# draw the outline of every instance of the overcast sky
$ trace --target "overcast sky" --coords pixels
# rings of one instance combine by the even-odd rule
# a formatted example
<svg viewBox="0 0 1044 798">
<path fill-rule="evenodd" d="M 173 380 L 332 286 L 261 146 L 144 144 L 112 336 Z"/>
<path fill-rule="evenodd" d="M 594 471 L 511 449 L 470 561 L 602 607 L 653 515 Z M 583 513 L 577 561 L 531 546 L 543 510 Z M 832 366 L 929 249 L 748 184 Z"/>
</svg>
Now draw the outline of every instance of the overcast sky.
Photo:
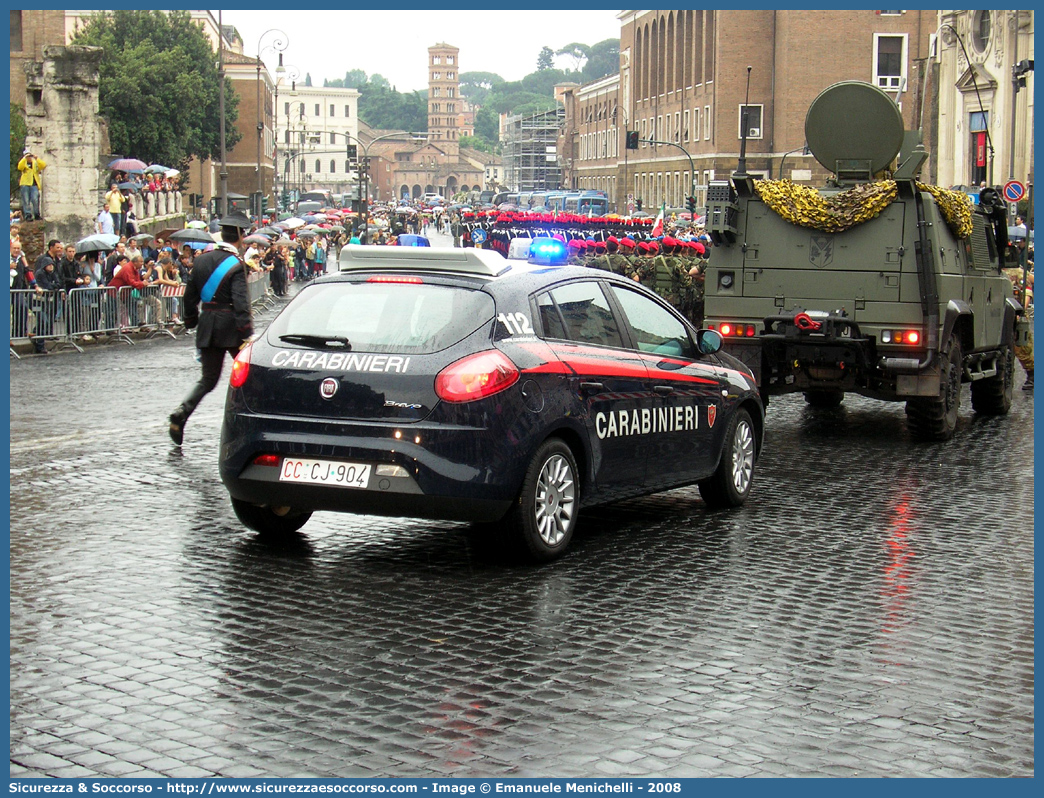
<svg viewBox="0 0 1044 798">
<path fill-rule="evenodd" d="M 617 10 L 508 10 L 504 11 L 468 10 L 397 10 L 394 1 L 382 11 L 308 10 L 282 11 L 222 10 L 222 23 L 235 26 L 243 39 L 245 55 L 257 56 L 259 44 L 264 48 L 276 40 L 277 33 L 264 33 L 273 27 L 285 33 L 288 45 L 284 51 L 284 64 L 297 66 L 303 78 L 309 72 L 314 86 L 322 86 L 323 79 L 343 78 L 349 69 L 362 69 L 369 75 L 382 74 L 400 93 L 427 89 L 427 47 L 443 42 L 459 48 L 460 72 L 493 72 L 508 80 L 518 80 L 536 69 L 538 54 L 544 45 L 556 50 L 574 41 L 589 45 L 621 35 Z M 261 56 L 272 71 L 279 57 L 268 51 Z M 572 66 L 571 60 L 561 59 L 555 66 Z"/>
</svg>

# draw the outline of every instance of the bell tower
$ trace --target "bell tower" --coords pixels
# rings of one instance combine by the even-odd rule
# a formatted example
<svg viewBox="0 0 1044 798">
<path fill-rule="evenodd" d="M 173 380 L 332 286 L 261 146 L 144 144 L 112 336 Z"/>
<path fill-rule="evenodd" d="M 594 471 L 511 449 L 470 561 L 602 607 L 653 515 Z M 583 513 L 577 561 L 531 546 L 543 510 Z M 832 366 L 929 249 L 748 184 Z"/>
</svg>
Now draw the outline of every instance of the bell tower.
<svg viewBox="0 0 1044 798">
<path fill-rule="evenodd" d="M 428 48 L 429 56 L 428 140 L 450 155 L 455 156 L 459 154 L 459 138 L 460 132 L 457 124 L 458 116 L 462 109 L 462 100 L 459 93 L 459 48 L 443 43 L 439 43 Z"/>
</svg>

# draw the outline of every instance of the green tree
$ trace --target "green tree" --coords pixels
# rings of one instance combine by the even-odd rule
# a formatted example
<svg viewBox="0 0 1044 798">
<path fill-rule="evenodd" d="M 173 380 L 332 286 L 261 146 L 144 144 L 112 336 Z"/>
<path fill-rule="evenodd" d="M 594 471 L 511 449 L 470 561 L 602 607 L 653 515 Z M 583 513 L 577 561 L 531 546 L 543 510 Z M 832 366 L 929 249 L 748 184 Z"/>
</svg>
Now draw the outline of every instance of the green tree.
<svg viewBox="0 0 1044 798">
<path fill-rule="evenodd" d="M 584 83 L 593 81 L 619 72 L 619 39 L 608 39 L 597 43 L 589 48 L 587 60 L 582 71 L 582 79 Z"/>
<path fill-rule="evenodd" d="M 23 156 L 27 132 L 24 110 L 21 106 L 10 102 L 10 174 L 11 192 L 14 193 L 18 189 L 20 178 L 20 173 L 16 167 Z"/>
<path fill-rule="evenodd" d="M 353 69 L 346 72 L 343 84 L 344 88 L 360 88 L 367 83 L 367 73 L 359 69 Z"/>
<path fill-rule="evenodd" d="M 495 86 L 504 82 L 503 78 L 493 72 L 475 72 L 459 73 L 459 88 L 461 96 L 476 105 L 481 105 L 490 92 Z"/>
<path fill-rule="evenodd" d="M 577 78 L 558 69 L 549 69 L 532 73 L 526 76 L 520 81 L 522 90 L 534 94 L 550 97 L 554 97 L 554 88 L 556 84 L 572 79 Z"/>
<path fill-rule="evenodd" d="M 554 68 L 554 52 L 551 48 L 544 46 L 539 53 L 537 61 L 537 71 Z"/>
<path fill-rule="evenodd" d="M 373 74 L 368 80 L 367 85 L 372 86 L 376 88 L 389 90 L 393 89 L 389 81 L 383 76 L 379 74 Z"/>
<path fill-rule="evenodd" d="M 426 92 L 417 91 L 407 94 L 402 94 L 384 85 L 370 83 L 360 87 L 359 108 L 359 118 L 369 126 L 380 129 L 396 129 L 409 131 L 422 132 L 427 130 L 427 103 Z"/>
<path fill-rule="evenodd" d="M 476 136 L 494 145 L 499 145 L 499 118 L 496 112 L 492 108 L 484 106 L 476 111 L 475 118 L 475 132 Z"/>
<path fill-rule="evenodd" d="M 111 149 L 120 154 L 184 169 L 191 157 L 212 158 L 220 154 L 219 94 L 221 83 L 217 70 L 217 59 L 206 36 L 186 11 L 148 11 L 122 10 L 93 14 L 73 36 L 72 44 L 100 46 L 104 52 L 99 68 L 99 111 L 108 119 Z M 242 138 L 235 126 L 239 99 L 227 77 L 224 82 L 226 147 L 232 147 Z"/>
<path fill-rule="evenodd" d="M 566 45 L 562 48 L 554 52 L 556 56 L 566 55 L 573 59 L 574 68 L 573 72 L 580 72 L 583 63 L 588 59 L 590 48 L 584 44 L 575 42 Z"/>
<path fill-rule="evenodd" d="M 493 144 L 477 136 L 471 136 L 463 135 L 458 140 L 460 147 L 472 149 L 487 153 L 492 153 L 496 150 Z"/>
<path fill-rule="evenodd" d="M 338 78 L 336 79 L 324 79 L 323 87 L 344 88 L 343 79 Z"/>
</svg>

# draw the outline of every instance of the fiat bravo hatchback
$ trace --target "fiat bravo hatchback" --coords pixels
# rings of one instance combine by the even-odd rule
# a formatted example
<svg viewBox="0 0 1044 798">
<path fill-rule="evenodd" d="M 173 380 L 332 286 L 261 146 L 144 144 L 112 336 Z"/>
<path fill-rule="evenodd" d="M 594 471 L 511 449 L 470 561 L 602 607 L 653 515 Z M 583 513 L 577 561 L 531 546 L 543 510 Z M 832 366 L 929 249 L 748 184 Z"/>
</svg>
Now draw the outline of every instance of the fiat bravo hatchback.
<svg viewBox="0 0 1044 798">
<path fill-rule="evenodd" d="M 533 560 L 551 560 L 567 549 L 581 508 L 696 483 L 708 507 L 740 506 L 747 498 L 762 441 L 764 409 L 749 369 L 719 350 L 722 340 L 716 331 L 694 329 L 675 310 L 641 285 L 604 271 L 552 264 L 546 245 L 529 262 L 509 260 L 489 250 L 347 246 L 341 251 L 339 272 L 306 285 L 258 338 L 240 352 L 232 369 L 221 439 L 220 471 L 239 519 L 248 527 L 269 536 L 295 534 L 316 510 L 494 523 L 511 532 L 522 554 Z"/>
</svg>

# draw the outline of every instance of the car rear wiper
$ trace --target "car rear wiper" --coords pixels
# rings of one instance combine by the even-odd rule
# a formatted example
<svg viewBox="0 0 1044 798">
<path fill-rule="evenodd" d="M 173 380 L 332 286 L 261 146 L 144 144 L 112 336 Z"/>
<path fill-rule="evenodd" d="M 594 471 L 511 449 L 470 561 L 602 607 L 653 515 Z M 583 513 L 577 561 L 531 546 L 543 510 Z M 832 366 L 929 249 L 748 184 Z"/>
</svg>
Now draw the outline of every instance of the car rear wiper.
<svg viewBox="0 0 1044 798">
<path fill-rule="evenodd" d="M 352 347 L 348 338 L 343 336 L 329 336 L 306 334 L 285 334 L 278 337 L 280 340 L 287 343 L 296 344 L 318 348 L 338 348 L 346 351 L 350 351 Z"/>
</svg>

